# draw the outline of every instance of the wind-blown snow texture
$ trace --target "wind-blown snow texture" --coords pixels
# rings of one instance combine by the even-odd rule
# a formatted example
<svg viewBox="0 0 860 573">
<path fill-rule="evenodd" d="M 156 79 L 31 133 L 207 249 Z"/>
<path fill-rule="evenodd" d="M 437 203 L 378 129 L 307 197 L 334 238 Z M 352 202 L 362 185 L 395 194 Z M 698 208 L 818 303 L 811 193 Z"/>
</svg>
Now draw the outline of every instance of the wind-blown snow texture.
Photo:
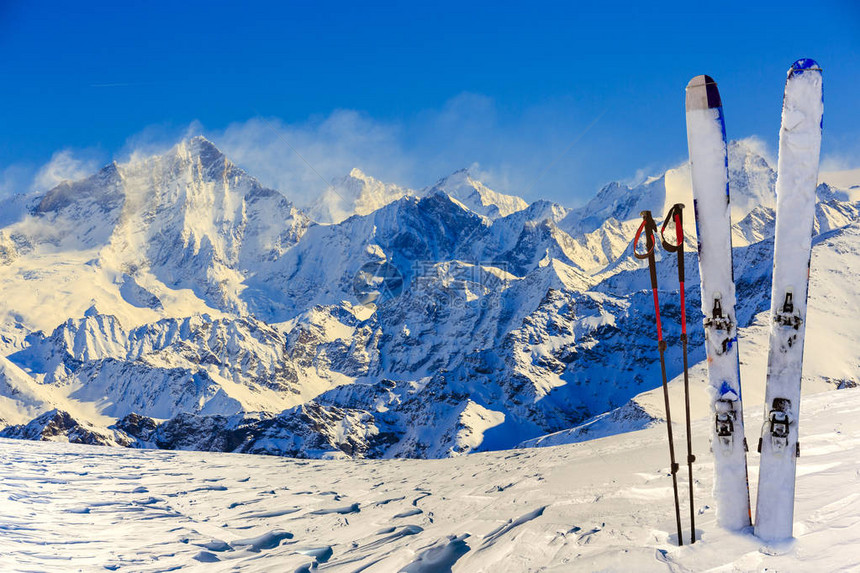
<svg viewBox="0 0 860 573">
<path fill-rule="evenodd" d="M 494 193 L 467 172 L 458 172 L 421 191 L 402 190 L 353 170 L 327 224 L 318 224 L 277 191 L 265 188 L 202 138 L 193 138 L 160 156 L 106 168 L 85 180 L 63 184 L 46 193 L 6 199 L 0 239 L 0 412 L 6 436 L 165 448 L 260 453 L 306 457 L 441 457 L 511 447 L 522 441 L 578 427 L 570 436 L 606 435 L 649 424 L 662 416 L 662 407 L 635 396 L 659 385 L 646 271 L 629 254 L 640 209 L 662 214 L 671 203 L 690 203 L 689 167 L 681 166 L 632 188 L 614 182 L 578 210 Z M 851 268 L 858 268 L 858 206 L 850 190 L 820 185 L 818 195 L 810 313 L 810 353 L 830 346 L 813 333 L 839 330 L 841 355 L 826 360 L 807 357 L 811 389 L 854 385 L 859 357 L 854 305 L 843 305 L 840 316 L 830 317 L 830 301 L 855 300 Z M 775 171 L 748 141 L 729 144 L 729 181 L 739 206 L 734 231 L 744 246 L 735 250 L 739 325 L 757 338 L 759 317 L 769 309 Z M 680 373 L 678 308 L 673 261 L 659 264 L 670 376 Z M 705 359 L 694 248 L 687 255 L 691 364 Z M 365 271 L 384 265 L 403 280 L 376 304 L 360 305 L 354 289 L 357 281 L 366 292 L 381 287 Z M 622 412 L 590 421 L 618 407 Z"/>
<path fill-rule="evenodd" d="M 775 571 L 810 572 L 856 570 L 860 561 L 860 497 L 855 486 L 860 468 L 860 439 L 855 431 L 860 410 L 860 388 L 809 396 L 804 400 L 803 455 L 798 461 L 796 541 L 767 545 L 747 532 L 733 532 L 717 527 L 712 496 L 712 460 L 703 454 L 696 462 L 697 544 L 678 547 L 674 535 L 674 521 L 663 427 L 561 447 L 485 453 L 440 460 L 301 460 L 267 457 L 101 448 L 79 445 L 0 440 L 2 516 L 0 520 L 0 568 L 4 571 L 163 571 L 167 570 L 392 572 L 417 571 L 492 572 L 496 573 L 596 571 Z M 707 451 L 709 419 L 693 423 L 695 452 Z M 750 422 L 761 415 L 760 404 L 747 409 Z"/>
</svg>

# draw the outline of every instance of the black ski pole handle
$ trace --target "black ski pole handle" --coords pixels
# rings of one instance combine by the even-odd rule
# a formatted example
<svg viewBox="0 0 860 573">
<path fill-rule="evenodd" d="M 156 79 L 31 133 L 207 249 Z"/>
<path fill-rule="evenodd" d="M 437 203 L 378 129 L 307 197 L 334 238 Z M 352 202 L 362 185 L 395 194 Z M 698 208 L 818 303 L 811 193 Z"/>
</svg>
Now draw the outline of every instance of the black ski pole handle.
<svg viewBox="0 0 860 573">
<path fill-rule="evenodd" d="M 683 248 L 684 244 L 683 219 L 682 215 L 684 206 L 681 202 L 673 205 L 667 215 L 660 230 L 661 241 L 664 248 L 668 251 L 674 253 L 679 253 L 678 260 L 679 281 L 683 284 L 685 275 L 684 268 L 684 263 Z M 670 221 L 674 221 L 676 238 L 676 243 L 671 243 L 665 239 L 665 231 L 667 226 Z"/>
<path fill-rule="evenodd" d="M 633 244 L 634 255 L 639 259 L 647 259 L 649 262 L 649 266 L 651 285 L 656 297 L 657 281 L 655 255 L 654 249 L 656 241 L 655 236 L 658 232 L 658 228 L 652 216 L 651 212 L 646 210 L 641 212 L 643 219 L 642 223 L 637 231 Z M 645 232 L 647 252 L 643 253 L 638 253 L 636 249 L 640 236 L 643 231 Z"/>
</svg>

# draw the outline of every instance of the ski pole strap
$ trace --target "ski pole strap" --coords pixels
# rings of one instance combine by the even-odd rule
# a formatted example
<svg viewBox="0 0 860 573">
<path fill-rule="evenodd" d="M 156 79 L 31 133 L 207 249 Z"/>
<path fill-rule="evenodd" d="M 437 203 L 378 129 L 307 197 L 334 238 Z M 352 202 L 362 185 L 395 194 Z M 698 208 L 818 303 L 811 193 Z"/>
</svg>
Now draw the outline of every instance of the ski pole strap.
<svg viewBox="0 0 860 573">
<path fill-rule="evenodd" d="M 681 202 L 672 206 L 666 216 L 660 231 L 663 247 L 668 251 L 673 253 L 683 248 L 682 210 L 684 206 Z M 676 241 L 674 244 L 667 241 L 665 237 L 665 231 L 670 221 L 674 221 L 676 234 Z"/>
<path fill-rule="evenodd" d="M 641 214 L 643 220 L 636 233 L 633 245 L 634 256 L 638 259 L 643 260 L 647 259 L 653 255 L 654 243 L 654 239 L 653 235 L 657 232 L 657 228 L 650 211 L 642 211 Z M 636 249 L 641 235 L 644 230 L 646 234 L 646 243 L 647 251 L 644 253 L 639 253 Z"/>
<path fill-rule="evenodd" d="M 655 255 L 654 248 L 656 242 L 655 237 L 658 231 L 657 225 L 654 221 L 650 211 L 641 211 L 643 220 L 636 234 L 633 247 L 634 255 L 639 259 L 647 259 L 648 261 L 651 285 L 654 302 L 658 344 L 661 354 L 665 349 L 665 343 L 662 336 L 662 329 L 659 305 Z M 636 246 L 643 231 L 645 232 L 647 252 L 643 253 L 636 252 Z"/>
<path fill-rule="evenodd" d="M 651 212 L 646 210 L 641 212 L 641 216 L 643 217 L 643 221 L 639 228 L 634 239 L 634 255 L 639 259 L 647 259 L 649 266 L 651 286 L 654 293 L 656 302 L 657 277 L 656 272 L 656 265 L 654 248 L 655 244 L 655 236 L 658 231 L 657 225 L 653 219 Z M 636 251 L 636 245 L 643 230 L 645 231 L 647 252 L 643 254 Z"/>
<path fill-rule="evenodd" d="M 660 231 L 662 245 L 667 251 L 679 254 L 678 259 L 678 265 L 679 281 L 683 284 L 685 275 L 684 266 L 683 248 L 684 244 L 683 219 L 682 215 L 684 206 L 681 202 L 673 205 L 666 216 Z M 673 221 L 675 226 L 676 242 L 673 244 L 666 240 L 665 235 L 665 231 L 669 221 Z"/>
</svg>

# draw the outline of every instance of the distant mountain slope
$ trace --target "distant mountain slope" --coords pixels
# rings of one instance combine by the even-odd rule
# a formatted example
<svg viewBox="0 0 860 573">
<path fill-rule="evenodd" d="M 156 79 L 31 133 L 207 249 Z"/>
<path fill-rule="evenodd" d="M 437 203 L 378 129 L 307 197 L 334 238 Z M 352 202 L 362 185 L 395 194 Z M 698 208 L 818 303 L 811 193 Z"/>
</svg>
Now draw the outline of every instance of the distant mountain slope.
<svg viewBox="0 0 860 573">
<path fill-rule="evenodd" d="M 521 441 L 587 424 L 591 436 L 659 417 L 645 402 L 629 400 L 659 385 L 647 272 L 629 248 L 642 209 L 651 209 L 658 218 L 675 201 L 687 203 L 690 358 L 694 365 L 704 359 L 688 167 L 683 165 L 632 187 L 613 182 L 579 210 L 496 193 L 462 170 L 417 193 L 377 181 L 355 169 L 336 186 L 339 196 L 324 198 L 315 207 L 331 221 L 320 225 L 275 190 L 267 189 L 227 159 L 211 142 L 199 137 L 183 141 L 165 154 L 125 164 L 112 164 L 84 180 L 62 184 L 46 193 L 6 199 L 0 235 L 0 414 L 10 435 L 36 437 L 52 431 L 80 440 L 147 447 L 216 449 L 315 457 L 345 452 L 358 457 L 438 457 L 513 446 Z M 753 329 L 768 306 L 774 171 L 753 143 L 730 144 L 730 183 L 735 211 L 735 262 L 741 327 Z M 818 189 L 811 308 L 845 305 L 852 301 L 859 205 L 850 191 L 823 184 Z M 855 320 L 820 321 L 820 347 L 810 314 L 810 348 L 842 348 L 840 360 L 815 360 L 814 375 L 826 387 L 850 383 L 850 366 L 860 361 L 852 336 Z M 679 336 L 675 269 L 670 256 L 658 264 L 668 341 Z M 670 376 L 680 373 L 680 355 L 674 344 L 667 355 Z"/>
</svg>

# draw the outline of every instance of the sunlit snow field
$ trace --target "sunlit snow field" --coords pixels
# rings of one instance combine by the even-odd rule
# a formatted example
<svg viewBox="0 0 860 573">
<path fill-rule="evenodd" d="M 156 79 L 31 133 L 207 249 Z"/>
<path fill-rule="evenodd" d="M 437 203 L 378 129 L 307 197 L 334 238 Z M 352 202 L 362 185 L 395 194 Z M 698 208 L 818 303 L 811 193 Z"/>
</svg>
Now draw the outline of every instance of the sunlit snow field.
<svg viewBox="0 0 860 573">
<path fill-rule="evenodd" d="M 588 442 L 549 448 L 493 452 L 437 460 L 326 461 L 230 454 L 119 449 L 44 442 L 1 440 L 0 570 L 7 571 L 165 571 L 177 569 L 264 571 L 305 571 L 317 564 L 317 570 L 353 572 L 416 571 L 706 571 L 834 571 L 860 568 L 860 388 L 811 395 L 804 397 L 794 542 L 768 547 L 747 532 L 734 534 L 717 528 L 711 494 L 712 464 L 706 441 L 706 420 L 694 423 L 697 528 L 699 543 L 677 547 L 664 426 Z M 747 425 L 753 450 L 761 407 L 749 407 Z M 758 459 L 754 451 L 750 458 L 750 484 L 755 495 Z M 686 498 L 686 471 L 682 471 L 682 504 Z M 686 538 L 689 512 L 686 505 L 682 510 Z"/>
</svg>

